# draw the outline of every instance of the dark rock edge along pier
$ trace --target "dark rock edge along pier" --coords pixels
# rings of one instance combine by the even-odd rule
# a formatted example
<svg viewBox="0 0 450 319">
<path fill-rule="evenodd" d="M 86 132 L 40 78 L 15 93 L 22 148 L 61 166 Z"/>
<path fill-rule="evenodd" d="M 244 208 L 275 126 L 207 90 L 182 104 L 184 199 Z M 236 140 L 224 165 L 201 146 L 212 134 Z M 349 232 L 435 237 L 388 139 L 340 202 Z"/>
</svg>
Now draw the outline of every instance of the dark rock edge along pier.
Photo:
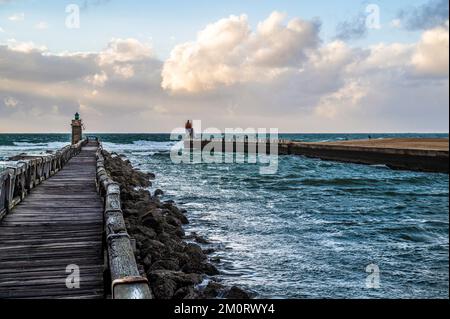
<svg viewBox="0 0 450 319">
<path fill-rule="evenodd" d="M 135 240 L 136 246 L 135 256 L 141 274 L 149 279 L 150 287 L 156 299 L 211 299 L 215 298 L 238 299 L 250 299 L 250 294 L 236 286 L 226 287 L 214 278 L 220 271 L 208 260 L 207 251 L 203 251 L 199 245 L 186 242 L 191 239 L 200 243 L 205 243 L 204 239 L 196 235 L 186 236 L 183 226 L 189 223 L 186 212 L 180 209 L 172 202 L 164 202 L 159 199 L 158 194 L 153 195 L 146 189 L 152 185 L 151 180 L 155 178 L 154 174 L 142 172 L 134 168 L 129 161 L 116 154 L 103 151 L 103 155 L 105 159 L 105 168 L 113 180 L 120 185 L 120 190 L 123 214 L 129 235 Z M 209 283 L 202 290 L 198 287 L 205 279 L 209 279 Z"/>
</svg>

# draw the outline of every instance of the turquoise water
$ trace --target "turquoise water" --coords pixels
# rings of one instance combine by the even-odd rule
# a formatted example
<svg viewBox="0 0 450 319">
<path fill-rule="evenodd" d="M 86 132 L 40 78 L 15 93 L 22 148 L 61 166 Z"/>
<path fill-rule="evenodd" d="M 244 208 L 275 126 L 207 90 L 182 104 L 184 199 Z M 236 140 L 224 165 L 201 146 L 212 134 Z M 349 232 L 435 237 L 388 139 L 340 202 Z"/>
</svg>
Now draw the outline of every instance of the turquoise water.
<svg viewBox="0 0 450 319">
<path fill-rule="evenodd" d="M 257 293 L 259 297 L 280 298 L 449 298 L 449 176 L 445 174 L 432 174 L 389 170 L 385 167 L 345 164 L 291 156 L 280 157 L 279 170 L 275 175 L 260 176 L 259 166 L 244 164 L 172 164 L 168 151 L 176 142 L 170 142 L 167 135 L 107 135 L 100 135 L 106 149 L 127 155 L 136 167 L 156 173 L 157 177 L 152 189 L 161 188 L 166 192 L 164 200 L 174 200 L 182 207 L 187 209 L 191 222 L 186 232 L 197 232 L 213 242 L 210 247 L 216 250 L 212 256 L 220 259 L 218 267 L 222 272 L 220 279 L 229 284 L 238 284 Z M 57 148 L 69 141 L 69 135 L 0 135 L 0 158 L 26 151 L 39 152 L 49 147 Z M 310 135 L 293 134 L 280 137 L 298 140 L 315 141 L 366 138 L 368 134 Z M 366 266 L 376 264 L 380 270 L 380 289 L 369 289 L 366 285 Z M 386 137 L 448 137 L 448 135 L 372 135 L 373 138 Z"/>
</svg>

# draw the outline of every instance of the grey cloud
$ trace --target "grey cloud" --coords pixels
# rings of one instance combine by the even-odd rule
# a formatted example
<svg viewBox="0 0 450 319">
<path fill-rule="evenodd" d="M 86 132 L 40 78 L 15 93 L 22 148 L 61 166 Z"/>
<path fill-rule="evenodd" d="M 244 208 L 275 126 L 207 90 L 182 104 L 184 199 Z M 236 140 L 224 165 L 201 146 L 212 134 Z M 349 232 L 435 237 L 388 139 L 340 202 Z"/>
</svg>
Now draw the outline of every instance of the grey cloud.
<svg viewBox="0 0 450 319">
<path fill-rule="evenodd" d="M 341 22 L 337 25 L 336 30 L 336 38 L 342 40 L 349 40 L 360 39 L 366 37 L 368 33 L 368 30 L 366 24 L 366 14 L 361 13 L 355 17 L 350 20 Z"/>
<path fill-rule="evenodd" d="M 6 46 L 0 45 L 0 74 L 5 78 L 17 80 L 21 80 L 45 82 L 53 82 L 68 81 L 84 77 L 96 72 L 98 68 L 95 62 L 95 57 L 92 55 L 73 55 L 61 56 L 44 54 L 38 51 L 22 52 L 11 50 Z"/>
<path fill-rule="evenodd" d="M 100 53 L 56 55 L 37 50 L 31 50 L 20 52 L 9 47 L 0 45 L 0 131 L 40 131 L 44 130 L 59 131 L 65 131 L 67 126 L 66 119 L 71 117 L 75 111 L 80 111 L 85 117 L 91 128 L 108 131 L 114 130 L 109 126 L 115 123 L 117 131 L 124 127 L 132 127 L 133 120 L 118 123 L 113 119 L 134 116 L 136 120 L 141 117 L 139 113 L 159 104 L 167 98 L 161 87 L 161 74 L 162 62 L 150 57 L 145 59 L 131 60 L 102 66 L 98 63 Z M 124 78 L 113 69 L 115 65 L 132 65 L 134 72 L 132 78 Z M 88 77 L 103 73 L 107 74 L 107 80 L 103 86 L 97 87 L 88 81 Z M 9 107 L 3 102 L 9 99 L 20 101 L 13 107 Z"/>
<path fill-rule="evenodd" d="M 427 3 L 421 6 L 404 9 L 399 12 L 398 17 L 402 22 L 403 26 L 407 29 L 413 31 L 429 29 L 437 26 L 442 25 L 449 19 L 449 4 L 448 0 L 432 0 Z"/>
<path fill-rule="evenodd" d="M 93 7 L 107 4 L 113 0 L 84 0 L 84 1 L 81 5 L 81 11 L 85 11 L 89 9 L 91 7 Z"/>
</svg>

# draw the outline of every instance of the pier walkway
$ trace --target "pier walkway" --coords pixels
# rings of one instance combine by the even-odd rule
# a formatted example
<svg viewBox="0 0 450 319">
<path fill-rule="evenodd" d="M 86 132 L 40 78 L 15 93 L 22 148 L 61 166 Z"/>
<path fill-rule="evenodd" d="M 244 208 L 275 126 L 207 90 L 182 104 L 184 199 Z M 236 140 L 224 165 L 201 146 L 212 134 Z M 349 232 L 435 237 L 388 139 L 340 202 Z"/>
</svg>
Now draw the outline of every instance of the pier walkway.
<svg viewBox="0 0 450 319">
<path fill-rule="evenodd" d="M 77 137 L 73 143 L 60 150 L 37 155 L 22 154 L 6 161 L 6 168 L 0 171 L 0 299 L 94 299 L 101 298 L 124 299 L 153 299 L 146 275 L 140 273 L 135 257 L 135 248 L 127 230 L 121 207 L 120 185 L 114 182 L 106 170 L 102 146 L 96 138 L 77 141 Z"/>
<path fill-rule="evenodd" d="M 34 188 L 0 223 L 0 298 L 104 298 L 104 257 L 102 241 L 103 229 L 103 201 L 96 189 L 96 155 L 98 143 L 90 142 L 57 173 Z M 79 273 L 79 289 L 77 285 L 77 277 Z M 69 287 L 65 284 L 68 280 Z"/>
</svg>

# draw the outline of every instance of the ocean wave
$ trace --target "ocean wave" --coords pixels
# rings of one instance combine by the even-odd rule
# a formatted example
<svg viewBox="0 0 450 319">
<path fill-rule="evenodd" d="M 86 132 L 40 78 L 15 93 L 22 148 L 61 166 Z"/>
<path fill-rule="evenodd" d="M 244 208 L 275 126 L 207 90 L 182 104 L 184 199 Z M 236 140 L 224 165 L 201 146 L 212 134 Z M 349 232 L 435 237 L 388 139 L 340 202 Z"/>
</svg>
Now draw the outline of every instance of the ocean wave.
<svg viewBox="0 0 450 319">
<path fill-rule="evenodd" d="M 372 164 L 374 165 L 369 165 L 370 167 L 382 169 L 389 169 L 389 167 L 387 165 L 383 164 Z"/>
<path fill-rule="evenodd" d="M 39 143 L 17 142 L 13 142 L 14 146 L 4 145 L 0 146 L 0 152 L 4 152 L 10 154 L 14 152 L 19 153 L 34 151 L 35 152 L 37 151 L 42 152 L 48 150 L 58 150 L 70 144 L 66 142 L 59 142 Z"/>
<path fill-rule="evenodd" d="M 339 178 L 335 178 L 333 179 L 305 179 L 301 181 L 300 180 L 301 184 L 308 186 L 348 186 L 352 185 L 356 186 L 365 185 L 372 185 L 378 183 L 380 183 L 380 181 L 375 179 L 359 179 Z"/>
<path fill-rule="evenodd" d="M 142 156 L 147 155 L 154 155 L 157 153 L 165 152 L 169 152 L 173 146 L 178 143 L 174 141 L 168 142 L 162 142 L 139 140 L 139 141 L 135 141 L 131 144 L 120 144 L 108 142 L 104 142 L 103 146 L 106 150 L 114 152 L 127 153 L 134 155 L 138 155 Z"/>
<path fill-rule="evenodd" d="M 46 146 L 49 144 L 47 143 L 38 143 L 22 142 L 13 142 L 14 146 L 23 147 L 33 147 L 42 146 Z"/>
</svg>

